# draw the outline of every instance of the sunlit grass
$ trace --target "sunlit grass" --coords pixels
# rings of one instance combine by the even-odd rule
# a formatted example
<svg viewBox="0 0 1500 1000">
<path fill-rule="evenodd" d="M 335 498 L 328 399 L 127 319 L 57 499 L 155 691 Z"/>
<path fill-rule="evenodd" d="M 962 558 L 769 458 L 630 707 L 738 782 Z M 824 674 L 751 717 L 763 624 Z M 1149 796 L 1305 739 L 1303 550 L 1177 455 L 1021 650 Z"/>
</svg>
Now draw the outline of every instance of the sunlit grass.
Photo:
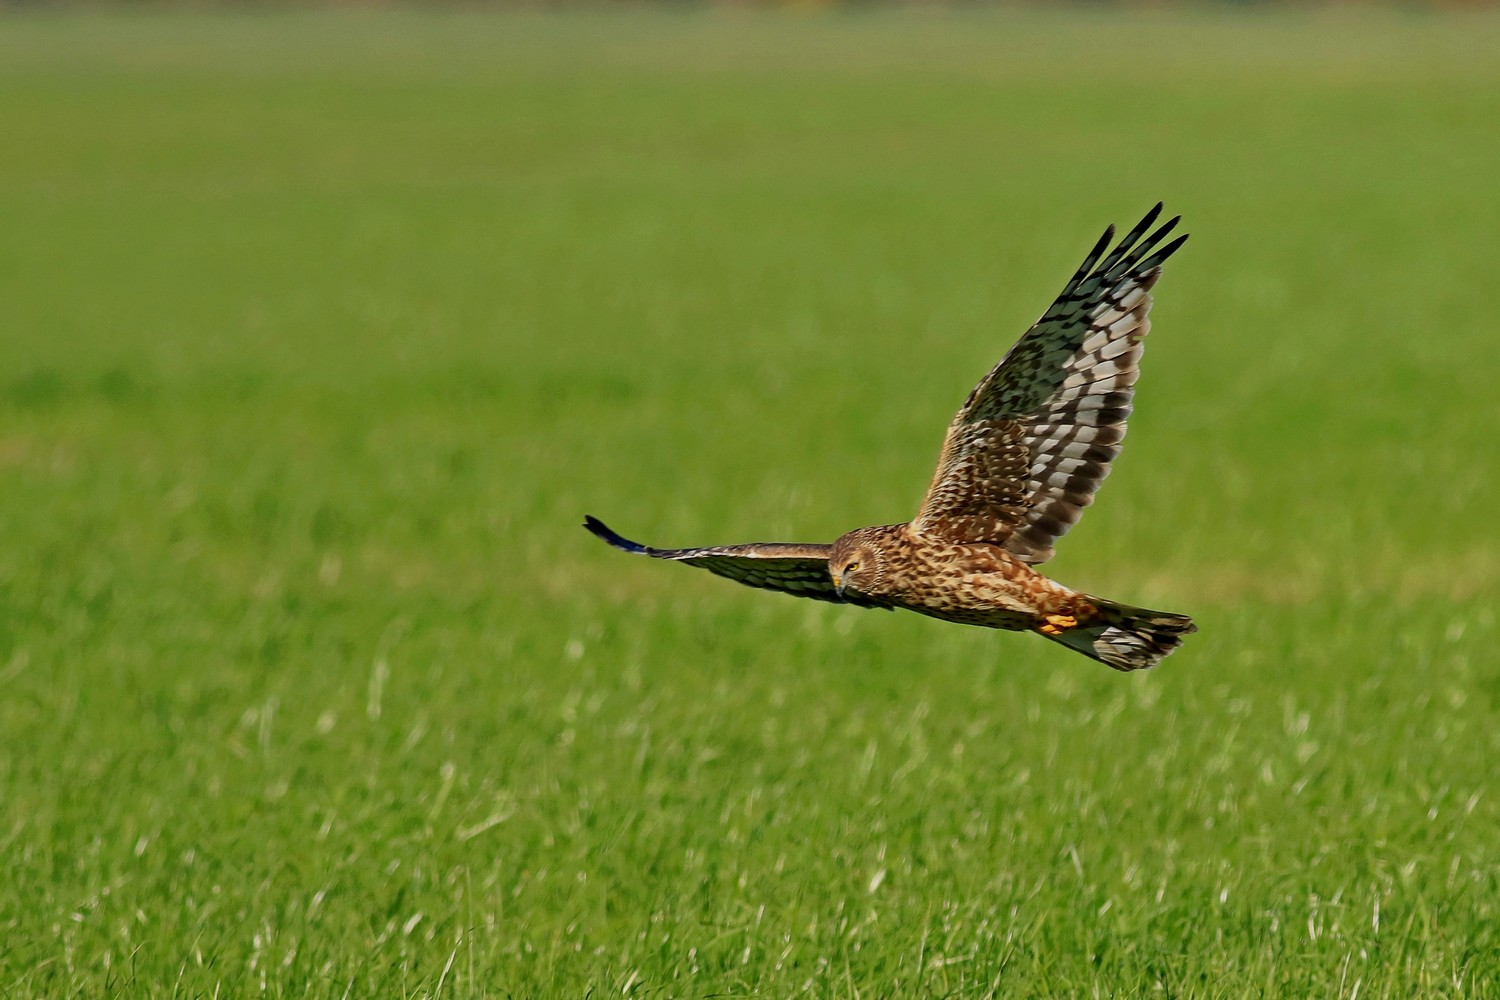
<svg viewBox="0 0 1500 1000">
<path fill-rule="evenodd" d="M 1500 142 L 1496 20 L 1359 14 L 885 13 L 868 16 L 420 14 L 390 11 L 254 16 L 73 14 L 0 20 L 0 734 L 0 989 L 24 995 L 569 996 L 1494 996 L 1500 988 L 1500 825 L 1497 494 L 1492 309 Z M 1116 472 L 1051 568 L 1064 582 L 1121 600 L 1193 613 L 1204 630 L 1158 671 L 1126 678 L 1033 638 L 790 601 L 606 550 L 578 527 L 585 512 L 659 545 L 829 537 L 911 514 L 948 419 L 974 381 L 1044 307 L 1106 222 L 1130 223 L 1159 198 L 1195 233 L 1163 279 L 1131 438 Z"/>
</svg>

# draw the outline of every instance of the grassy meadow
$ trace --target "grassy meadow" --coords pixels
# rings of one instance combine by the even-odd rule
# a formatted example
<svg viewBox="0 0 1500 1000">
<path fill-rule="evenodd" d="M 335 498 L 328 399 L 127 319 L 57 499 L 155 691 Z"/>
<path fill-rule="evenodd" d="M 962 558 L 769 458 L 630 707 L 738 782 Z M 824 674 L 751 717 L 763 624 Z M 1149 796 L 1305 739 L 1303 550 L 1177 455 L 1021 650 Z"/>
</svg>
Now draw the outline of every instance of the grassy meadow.
<svg viewBox="0 0 1500 1000">
<path fill-rule="evenodd" d="M 186 997 L 1500 997 L 1500 451 L 1500 281 L 1500 18 L 1387 12 L 905 12 L 790 14 L 635 9 L 618 13 L 9 11 L 0 25 L 0 995 Z M 791 600 L 609 550 L 579 528 L 585 512 L 654 545 L 818 539 L 912 514 L 948 420 L 972 385 L 1051 300 L 1106 223 L 1132 224 L 1158 198 L 1195 234 L 1162 278 L 1130 439 L 1112 478 L 1048 570 L 1069 585 L 1132 603 L 1193 613 L 1203 630 L 1156 672 L 1123 676 L 1038 639 Z"/>
</svg>

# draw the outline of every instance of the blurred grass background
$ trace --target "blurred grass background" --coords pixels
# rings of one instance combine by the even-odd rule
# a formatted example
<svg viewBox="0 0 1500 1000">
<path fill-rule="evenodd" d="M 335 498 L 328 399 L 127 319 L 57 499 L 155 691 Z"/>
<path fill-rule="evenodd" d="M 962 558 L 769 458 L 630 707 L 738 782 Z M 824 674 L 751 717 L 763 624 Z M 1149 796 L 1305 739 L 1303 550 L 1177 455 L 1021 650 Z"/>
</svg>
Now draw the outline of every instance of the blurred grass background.
<svg viewBox="0 0 1500 1000">
<path fill-rule="evenodd" d="M 646 9 L 616 12 L 10 13 L 0 20 L 0 767 L 0 989 L 11 995 L 585 996 L 1500 995 L 1500 802 L 1492 785 L 1500 755 L 1494 273 L 1500 218 L 1500 18 L 1369 11 L 884 11 L 804 16 Z M 1117 599 L 1194 613 L 1204 632 L 1153 674 L 1123 677 L 1034 639 L 790 601 L 608 551 L 577 527 L 585 511 L 658 545 L 830 537 L 911 514 L 962 396 L 1051 299 L 1107 221 L 1128 225 L 1159 198 L 1195 233 L 1163 278 L 1130 443 L 1100 499 L 1049 568 L 1066 583 Z"/>
</svg>

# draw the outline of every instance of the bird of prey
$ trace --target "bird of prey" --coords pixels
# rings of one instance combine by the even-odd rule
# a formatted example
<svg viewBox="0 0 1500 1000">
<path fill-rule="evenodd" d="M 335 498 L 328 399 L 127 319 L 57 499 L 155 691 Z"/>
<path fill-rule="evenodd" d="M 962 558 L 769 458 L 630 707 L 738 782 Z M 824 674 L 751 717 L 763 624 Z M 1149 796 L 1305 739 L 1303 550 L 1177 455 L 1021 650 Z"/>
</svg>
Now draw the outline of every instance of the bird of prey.
<svg viewBox="0 0 1500 1000">
<path fill-rule="evenodd" d="M 1161 246 L 1181 218 L 1177 216 L 1149 234 L 1163 207 L 1159 204 L 1111 250 L 1115 227 L 1108 228 L 1050 308 L 975 387 L 949 426 L 934 477 L 913 521 L 851 530 L 831 544 L 764 543 L 664 550 L 628 541 L 589 515 L 584 526 L 611 545 L 627 552 L 686 563 L 750 586 L 856 607 L 909 610 L 947 621 L 1015 631 L 1031 631 L 1121 671 L 1151 668 L 1197 628 L 1186 615 L 1145 610 L 1071 590 L 1036 571 L 1089 504 L 1122 446 L 1148 324 L 1151 294 L 1164 262 L 1187 240 L 1185 234 Z"/>
</svg>

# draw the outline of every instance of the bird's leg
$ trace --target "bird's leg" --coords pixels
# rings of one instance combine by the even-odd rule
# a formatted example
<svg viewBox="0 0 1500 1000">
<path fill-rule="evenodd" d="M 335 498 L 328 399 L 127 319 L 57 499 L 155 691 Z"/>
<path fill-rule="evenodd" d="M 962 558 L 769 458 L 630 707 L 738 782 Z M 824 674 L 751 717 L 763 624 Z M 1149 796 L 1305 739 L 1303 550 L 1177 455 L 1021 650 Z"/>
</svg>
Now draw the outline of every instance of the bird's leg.
<svg viewBox="0 0 1500 1000">
<path fill-rule="evenodd" d="M 1069 615 L 1052 614 L 1044 616 L 1043 624 L 1037 630 L 1048 636 L 1057 636 L 1069 629 L 1076 627 L 1078 623 L 1076 617 Z"/>
</svg>

